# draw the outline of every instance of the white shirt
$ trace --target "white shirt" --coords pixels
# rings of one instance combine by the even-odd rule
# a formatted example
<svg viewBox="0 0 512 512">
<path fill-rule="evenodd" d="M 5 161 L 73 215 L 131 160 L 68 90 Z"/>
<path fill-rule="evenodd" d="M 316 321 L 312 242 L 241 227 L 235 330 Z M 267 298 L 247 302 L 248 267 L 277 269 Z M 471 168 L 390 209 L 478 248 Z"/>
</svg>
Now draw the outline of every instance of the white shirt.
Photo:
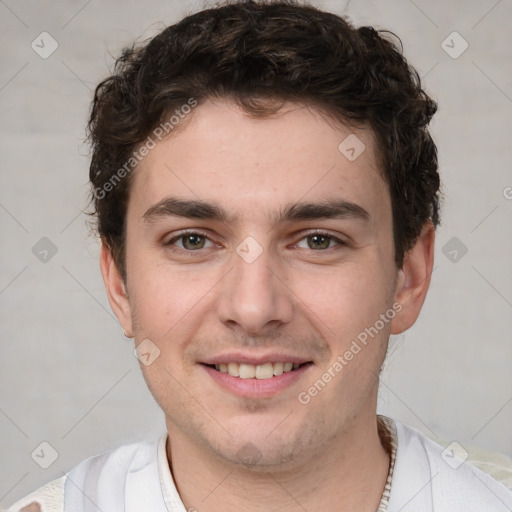
<svg viewBox="0 0 512 512">
<path fill-rule="evenodd" d="M 86 459 L 63 477 L 45 486 L 14 504 L 7 512 L 18 512 L 35 501 L 43 512 L 188 512 L 181 500 L 173 480 L 167 459 L 166 450 L 167 435 L 163 435 L 158 442 L 124 445 L 112 451 Z M 386 512 L 512 512 L 512 492 L 484 472 L 458 458 L 416 430 L 406 425 L 386 419 L 388 427 L 394 426 L 395 432 L 390 432 L 396 444 L 395 460 L 390 469 L 390 496 L 384 495 L 378 510 Z"/>
</svg>

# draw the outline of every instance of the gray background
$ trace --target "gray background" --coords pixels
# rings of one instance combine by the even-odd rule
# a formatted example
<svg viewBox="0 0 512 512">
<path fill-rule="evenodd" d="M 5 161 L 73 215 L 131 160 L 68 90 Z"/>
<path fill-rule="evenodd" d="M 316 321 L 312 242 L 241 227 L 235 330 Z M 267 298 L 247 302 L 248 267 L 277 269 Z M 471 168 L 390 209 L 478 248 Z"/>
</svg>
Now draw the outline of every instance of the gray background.
<svg viewBox="0 0 512 512">
<path fill-rule="evenodd" d="M 107 304 L 98 266 L 98 242 L 89 234 L 84 210 L 87 194 L 88 149 L 82 140 L 93 86 L 106 75 L 114 54 L 137 37 L 149 37 L 165 26 L 202 7 L 203 2 L 179 1 L 120 2 L 0 0 L 0 167 L 0 224 L 2 245 L 0 275 L 1 337 L 0 378 L 0 506 L 4 506 L 67 470 L 86 457 L 122 444 L 156 436 L 164 431 L 163 417 L 147 390 L 132 352 L 132 341 L 126 341 Z M 390 356 L 383 373 L 379 410 L 443 439 L 512 455 L 512 310 L 511 255 L 512 164 L 511 135 L 512 117 L 511 0 L 451 1 L 396 0 L 383 2 L 361 0 L 351 2 L 317 1 L 313 4 L 350 16 L 354 22 L 392 29 L 402 38 L 407 55 L 423 77 L 428 91 L 439 101 L 440 109 L 432 130 L 438 143 L 445 196 L 443 225 L 438 232 L 435 272 L 421 319 L 409 332 L 392 340 Z M 41 32 L 46 31 L 59 43 L 56 51 L 44 60 L 31 47 L 32 40 L 44 52 L 52 48 Z M 458 59 L 452 56 L 463 48 L 461 38 L 450 36 L 442 48 L 442 42 L 456 30 L 470 46 Z M 40 467 L 52 461 L 52 450 L 40 442 L 48 442 L 59 455 L 47 470 Z M 38 242 L 46 236 L 58 250 L 53 256 L 47 241 Z"/>
</svg>

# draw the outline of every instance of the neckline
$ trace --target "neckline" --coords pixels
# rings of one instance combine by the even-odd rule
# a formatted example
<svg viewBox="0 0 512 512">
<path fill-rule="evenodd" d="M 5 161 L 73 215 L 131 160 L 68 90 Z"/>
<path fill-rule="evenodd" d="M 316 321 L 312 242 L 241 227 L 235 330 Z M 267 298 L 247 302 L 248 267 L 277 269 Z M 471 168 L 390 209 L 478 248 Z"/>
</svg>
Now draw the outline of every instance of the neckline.
<svg viewBox="0 0 512 512">
<path fill-rule="evenodd" d="M 391 418 L 377 414 L 377 422 L 378 432 L 382 445 L 390 456 L 390 461 L 388 473 L 386 481 L 380 501 L 376 512 L 387 512 L 390 496 L 397 451 L 397 432 L 395 423 Z M 172 474 L 167 456 L 166 448 L 168 433 L 166 432 L 161 438 L 158 444 L 157 450 L 158 470 L 163 497 L 168 512 L 187 512 L 177 490 Z"/>
</svg>

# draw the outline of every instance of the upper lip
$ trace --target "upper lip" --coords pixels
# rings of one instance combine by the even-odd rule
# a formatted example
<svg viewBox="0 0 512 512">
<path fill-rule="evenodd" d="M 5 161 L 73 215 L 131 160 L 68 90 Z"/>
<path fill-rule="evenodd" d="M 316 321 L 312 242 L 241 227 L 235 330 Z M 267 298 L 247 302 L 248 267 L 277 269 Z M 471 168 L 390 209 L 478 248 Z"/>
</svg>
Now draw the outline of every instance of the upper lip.
<svg viewBox="0 0 512 512">
<path fill-rule="evenodd" d="M 295 363 L 302 364 L 307 362 L 311 362 L 311 359 L 305 358 L 295 355 L 279 353 L 271 353 L 263 355 L 253 356 L 247 354 L 235 353 L 227 353 L 220 355 L 214 356 L 201 361 L 201 363 L 211 365 L 217 365 L 223 363 L 239 363 L 250 364 L 256 366 L 271 362 L 275 363 L 279 362 L 284 363 Z"/>
</svg>

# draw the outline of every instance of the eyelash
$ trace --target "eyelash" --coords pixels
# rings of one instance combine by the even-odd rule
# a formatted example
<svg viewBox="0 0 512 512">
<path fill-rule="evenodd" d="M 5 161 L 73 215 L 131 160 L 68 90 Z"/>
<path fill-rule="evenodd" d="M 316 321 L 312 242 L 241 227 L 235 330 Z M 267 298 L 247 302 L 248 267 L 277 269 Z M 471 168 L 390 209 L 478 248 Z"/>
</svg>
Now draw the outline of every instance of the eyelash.
<svg viewBox="0 0 512 512">
<path fill-rule="evenodd" d="M 213 242 L 208 235 L 200 231 L 194 230 L 184 231 L 169 240 L 163 244 L 172 251 L 183 253 L 198 253 L 204 249 L 191 250 L 179 248 L 173 244 L 179 240 L 187 236 L 196 235 L 203 237 L 212 242 Z M 310 250 L 316 252 L 325 252 L 340 246 L 347 246 L 346 242 L 326 232 L 319 230 L 315 230 L 305 234 L 297 243 L 308 238 L 309 237 L 317 235 L 326 237 L 335 242 L 337 245 L 326 249 Z"/>
</svg>

